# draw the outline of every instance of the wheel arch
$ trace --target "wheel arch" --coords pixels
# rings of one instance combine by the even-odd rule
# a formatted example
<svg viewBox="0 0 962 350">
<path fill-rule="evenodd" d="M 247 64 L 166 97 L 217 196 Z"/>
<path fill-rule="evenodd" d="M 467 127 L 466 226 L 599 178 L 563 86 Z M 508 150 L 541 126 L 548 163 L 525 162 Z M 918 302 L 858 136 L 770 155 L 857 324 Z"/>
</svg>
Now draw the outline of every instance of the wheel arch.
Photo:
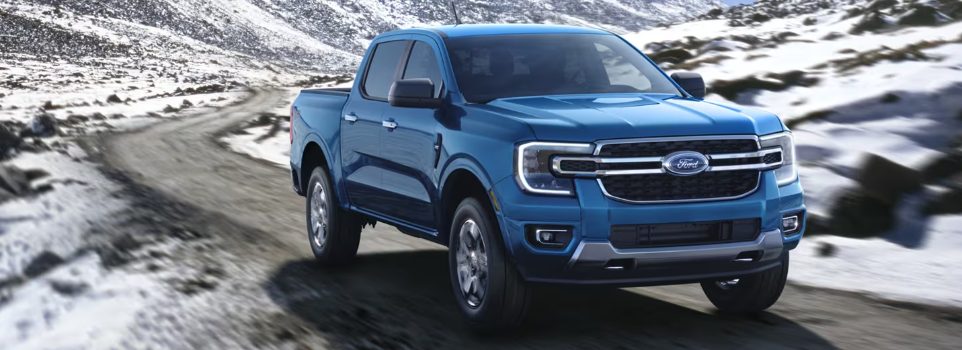
<svg viewBox="0 0 962 350">
<path fill-rule="evenodd" d="M 326 142 L 324 142 L 318 134 L 312 133 L 305 137 L 303 141 L 303 150 L 301 154 L 299 176 L 299 183 L 306 194 L 306 189 L 310 180 L 311 173 L 316 166 L 320 166 L 327 172 L 337 198 L 339 203 L 343 207 L 347 207 L 346 194 L 340 185 L 340 177 L 331 170 L 336 168 L 334 165 L 334 158 Z"/>
<path fill-rule="evenodd" d="M 462 200 L 468 197 L 475 197 L 493 214 L 504 242 L 508 242 L 504 234 L 501 222 L 500 209 L 492 195 L 494 190 L 493 183 L 476 160 L 465 155 L 452 160 L 446 165 L 441 179 L 438 233 L 440 241 L 447 243 L 449 239 L 451 220 L 455 211 Z"/>
</svg>

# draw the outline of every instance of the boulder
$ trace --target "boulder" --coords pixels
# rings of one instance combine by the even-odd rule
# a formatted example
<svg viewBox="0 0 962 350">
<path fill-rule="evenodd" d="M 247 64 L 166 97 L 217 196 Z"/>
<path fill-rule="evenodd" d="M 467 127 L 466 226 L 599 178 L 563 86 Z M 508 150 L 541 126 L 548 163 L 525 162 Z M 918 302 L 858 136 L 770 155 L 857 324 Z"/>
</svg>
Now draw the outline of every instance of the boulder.
<svg viewBox="0 0 962 350">
<path fill-rule="evenodd" d="M 904 26 L 933 26 L 950 21 L 952 19 L 934 7 L 928 5 L 914 4 L 911 9 L 900 16 L 897 23 Z"/>
<path fill-rule="evenodd" d="M 939 9 L 944 14 L 954 19 L 962 19 L 962 0 L 955 1 L 947 1 L 942 4 Z"/>
<path fill-rule="evenodd" d="M 186 98 L 182 103 L 182 108 L 189 108 L 194 106 L 195 105 L 188 100 Z"/>
<path fill-rule="evenodd" d="M 31 278 L 39 276 L 51 270 L 65 262 L 59 255 L 49 251 L 44 251 L 30 262 L 24 269 L 23 273 L 26 277 Z"/>
<path fill-rule="evenodd" d="M 936 197 L 924 204 L 921 210 L 923 215 L 930 215 L 958 214 L 962 213 L 962 188 L 955 188 Z"/>
<path fill-rule="evenodd" d="M 903 194 L 921 189 L 923 181 L 923 173 L 896 163 L 879 155 L 869 154 L 863 162 L 857 180 L 864 194 L 892 206 L 900 199 Z"/>
<path fill-rule="evenodd" d="M 106 101 L 110 103 L 123 103 L 123 101 L 118 95 L 114 94 L 113 94 L 109 96 L 108 97 Z M 95 104 L 97 103 L 96 101 Z"/>
<path fill-rule="evenodd" d="M 51 280 L 50 283 L 51 288 L 56 292 L 63 295 L 70 296 L 74 296 L 86 292 L 90 287 L 87 283 L 76 281 L 71 281 Z"/>
<path fill-rule="evenodd" d="M 828 229 L 831 234 L 839 236 L 854 238 L 865 238 L 876 237 L 895 227 L 896 221 L 894 205 L 880 200 L 859 190 L 850 190 L 840 195 L 830 210 L 830 218 L 828 222 Z"/>
<path fill-rule="evenodd" d="M 4 158 L 15 149 L 23 142 L 22 138 L 9 129 L 5 125 L 0 125 L 0 159 Z"/>
<path fill-rule="evenodd" d="M 680 48 L 675 49 L 670 49 L 657 52 L 650 54 L 649 56 L 654 62 L 659 63 L 664 63 L 666 62 L 676 64 L 692 58 L 695 56 L 688 50 Z"/>
<path fill-rule="evenodd" d="M 46 101 L 42 107 L 40 107 L 44 110 L 53 110 L 60 109 L 64 108 L 64 106 L 55 104 L 51 101 Z"/>
<path fill-rule="evenodd" d="M 760 12 L 757 12 L 752 14 L 749 18 L 751 20 L 758 23 L 766 22 L 770 20 L 771 20 L 771 16 L 768 15 Z"/>
<path fill-rule="evenodd" d="M 929 183 L 952 177 L 959 174 L 962 174 L 962 151 L 954 151 L 940 156 L 923 166 L 921 170 L 923 181 Z"/>
<path fill-rule="evenodd" d="M 730 38 L 731 40 L 736 41 L 742 42 L 751 45 L 756 45 L 762 43 L 763 40 L 753 35 L 731 35 Z"/>
<path fill-rule="evenodd" d="M 890 8 L 894 6 L 899 4 L 899 0 L 874 0 L 865 5 L 864 9 L 868 11 L 879 11 Z"/>
<path fill-rule="evenodd" d="M 790 37 L 800 36 L 799 35 L 799 34 L 789 31 L 785 31 L 787 32 L 781 32 L 774 36 L 777 42 L 778 41 L 783 41 Z"/>
<path fill-rule="evenodd" d="M 886 104 L 890 103 L 894 103 L 900 101 L 901 98 L 899 96 L 895 94 L 890 92 L 891 93 L 886 93 L 880 100 L 881 103 L 886 103 Z"/>
<path fill-rule="evenodd" d="M 25 179 L 31 182 L 48 176 L 50 175 L 48 172 L 42 169 L 29 169 L 23 172 Z"/>
<path fill-rule="evenodd" d="M 87 122 L 89 119 L 88 117 L 80 115 L 70 115 L 66 118 L 65 122 L 68 124 L 78 124 Z"/>
<path fill-rule="evenodd" d="M 717 80 L 712 83 L 709 90 L 712 93 L 716 93 L 729 100 L 734 101 L 740 93 L 752 90 L 758 90 L 781 91 L 785 89 L 786 85 L 781 81 L 774 79 L 764 79 L 753 76 L 734 80 Z"/>
<path fill-rule="evenodd" d="M 835 40 L 845 36 L 845 34 L 840 32 L 831 32 L 827 34 L 821 39 L 826 40 Z"/>
<path fill-rule="evenodd" d="M 847 10 L 845 16 L 844 14 L 843 19 L 846 19 L 856 17 L 861 15 L 865 13 L 864 9 L 860 7 L 855 7 Z"/>
<path fill-rule="evenodd" d="M 30 189 L 30 182 L 26 175 L 26 173 L 20 169 L 12 166 L 0 166 L 0 188 L 1 188 L 14 195 L 21 196 L 29 193 Z"/>
<path fill-rule="evenodd" d="M 836 246 L 830 243 L 824 242 L 820 242 L 817 248 L 818 256 L 823 257 L 832 257 L 836 255 L 837 251 Z"/>
<path fill-rule="evenodd" d="M 46 113 L 38 115 L 29 123 L 27 128 L 22 129 L 20 133 L 21 138 L 30 136 L 37 137 L 43 137 L 54 136 L 59 133 L 59 129 L 58 122 L 52 114 Z"/>
<path fill-rule="evenodd" d="M 782 73 L 770 73 L 766 75 L 766 77 L 776 79 L 782 81 L 787 86 L 799 86 L 808 87 L 816 85 L 819 82 L 819 78 L 815 77 L 811 77 L 807 75 L 807 72 L 799 70 L 794 70 Z"/>
<path fill-rule="evenodd" d="M 873 32 L 892 26 L 896 21 L 890 17 L 876 11 L 867 14 L 855 24 L 849 32 L 851 34 L 861 34 L 868 31 Z"/>
<path fill-rule="evenodd" d="M 818 23 L 817 19 L 813 17 L 808 17 L 803 21 L 803 25 L 809 26 L 814 25 Z"/>
</svg>

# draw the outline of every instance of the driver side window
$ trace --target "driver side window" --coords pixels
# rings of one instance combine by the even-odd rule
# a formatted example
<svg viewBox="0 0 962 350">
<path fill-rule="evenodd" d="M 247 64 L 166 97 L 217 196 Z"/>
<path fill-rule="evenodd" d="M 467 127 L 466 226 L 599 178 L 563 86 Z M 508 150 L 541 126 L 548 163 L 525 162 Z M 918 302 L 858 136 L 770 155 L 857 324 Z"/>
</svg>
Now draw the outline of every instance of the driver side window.
<svg viewBox="0 0 962 350">
<path fill-rule="evenodd" d="M 427 78 L 431 80 L 434 85 L 434 97 L 439 97 L 444 84 L 436 54 L 431 46 L 425 42 L 416 40 L 401 79 Z"/>
</svg>

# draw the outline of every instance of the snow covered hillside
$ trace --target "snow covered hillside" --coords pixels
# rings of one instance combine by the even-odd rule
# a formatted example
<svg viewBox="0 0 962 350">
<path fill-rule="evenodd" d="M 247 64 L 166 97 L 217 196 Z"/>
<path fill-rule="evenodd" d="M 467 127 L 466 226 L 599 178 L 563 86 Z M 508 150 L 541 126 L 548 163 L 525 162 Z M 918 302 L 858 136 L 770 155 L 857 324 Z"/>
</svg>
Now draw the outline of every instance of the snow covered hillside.
<svg viewBox="0 0 962 350">
<path fill-rule="evenodd" d="M 301 0 L 110 0 L 100 1 L 45 0 L 8 0 L 4 10 L 16 16 L 41 17 L 43 12 L 50 12 L 61 26 L 83 21 L 81 26 L 73 26 L 77 31 L 117 32 L 133 46 L 128 49 L 137 50 L 143 40 L 169 40 L 176 46 L 180 40 L 167 38 L 173 36 L 266 60 L 275 60 L 291 65 L 346 71 L 354 68 L 357 57 L 366 47 L 368 41 L 381 32 L 405 27 L 454 23 L 449 1 Z M 596 26 L 622 32 L 683 20 L 721 5 L 717 0 L 528 0 L 516 1 L 495 0 L 491 1 L 459 1 L 458 5 L 463 23 L 557 23 Z"/>
<path fill-rule="evenodd" d="M 799 283 L 880 294 L 886 297 L 962 305 L 962 195 L 962 20 L 962 1 L 861 1 L 772 0 L 710 12 L 697 21 L 653 29 L 626 36 L 669 72 L 692 71 L 702 74 L 709 88 L 708 101 L 760 108 L 778 114 L 793 129 L 798 150 L 799 170 L 810 214 L 808 235 L 794 256 L 790 278 Z"/>
</svg>

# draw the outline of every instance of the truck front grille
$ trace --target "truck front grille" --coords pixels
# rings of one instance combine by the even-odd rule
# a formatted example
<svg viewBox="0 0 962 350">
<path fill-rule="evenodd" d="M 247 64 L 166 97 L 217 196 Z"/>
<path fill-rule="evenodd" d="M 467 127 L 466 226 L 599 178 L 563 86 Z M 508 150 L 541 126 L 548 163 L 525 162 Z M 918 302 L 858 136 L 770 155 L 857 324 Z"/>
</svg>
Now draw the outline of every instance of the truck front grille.
<svg viewBox="0 0 962 350">
<path fill-rule="evenodd" d="M 704 222 L 654 224 L 642 225 L 617 225 L 611 227 L 610 240 L 613 247 L 622 249 L 633 248 L 711 244 L 752 241 L 757 238 L 760 231 L 760 218 L 735 220 Z"/>
<path fill-rule="evenodd" d="M 605 191 L 608 195 L 619 199 L 638 202 L 712 200 L 735 198 L 751 193 L 759 186 L 760 170 L 736 170 L 731 171 L 703 172 L 693 176 L 677 176 L 669 174 L 654 174 L 607 176 L 599 179 Z"/>
<path fill-rule="evenodd" d="M 679 151 L 693 151 L 705 154 L 718 154 L 755 152 L 759 150 L 758 142 L 754 139 L 703 139 L 697 140 L 658 141 L 652 142 L 619 143 L 603 145 L 597 155 L 603 157 L 661 157 Z"/>
</svg>

